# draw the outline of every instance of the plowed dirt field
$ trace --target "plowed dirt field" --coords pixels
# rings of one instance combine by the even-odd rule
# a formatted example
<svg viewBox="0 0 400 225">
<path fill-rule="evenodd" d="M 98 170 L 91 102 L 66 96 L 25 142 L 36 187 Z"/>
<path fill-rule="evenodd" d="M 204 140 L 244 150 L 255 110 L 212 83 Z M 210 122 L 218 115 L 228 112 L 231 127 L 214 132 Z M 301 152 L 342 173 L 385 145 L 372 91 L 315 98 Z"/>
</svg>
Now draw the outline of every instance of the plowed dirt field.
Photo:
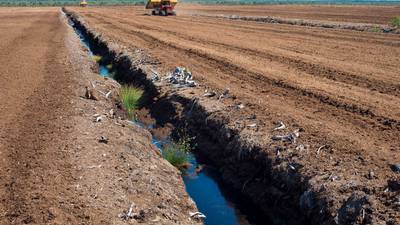
<svg viewBox="0 0 400 225">
<path fill-rule="evenodd" d="M 399 64 L 400 52 L 400 35 L 277 24 L 268 24 L 219 18 L 209 18 L 201 15 L 207 8 L 207 14 L 217 14 L 229 7 L 202 7 L 197 11 L 195 6 L 181 6 L 178 16 L 164 17 L 147 15 L 141 7 L 77 8 L 69 8 L 81 16 L 92 28 L 109 39 L 127 48 L 142 49 L 158 61 L 160 69 L 166 72 L 177 66 L 184 66 L 189 68 L 200 83 L 216 90 L 222 90 L 229 88 L 231 93 L 252 110 L 258 119 L 265 122 L 265 130 L 271 130 L 279 120 L 300 128 L 302 142 L 309 144 L 309 150 L 314 154 L 301 162 L 304 167 L 303 173 L 313 176 L 326 176 L 328 185 L 338 193 L 351 193 L 351 189 L 363 190 L 375 198 L 379 213 L 385 214 L 387 219 L 399 222 L 398 199 L 394 185 L 387 189 L 389 180 L 399 181 L 400 177 L 389 166 L 400 162 L 400 68 Z M 399 7 L 374 8 L 363 7 L 331 8 L 314 16 L 309 13 L 319 9 L 305 10 L 303 6 L 297 13 L 291 14 L 297 8 L 291 5 L 288 10 L 274 11 L 273 16 L 285 16 L 290 14 L 291 18 L 332 20 L 342 22 L 362 22 L 382 24 L 390 17 L 400 13 Z M 249 13 L 239 7 L 234 7 L 234 14 Z M 320 156 L 319 152 L 329 152 L 328 156 Z M 261 15 L 269 15 L 268 6 L 265 11 Z"/>
</svg>

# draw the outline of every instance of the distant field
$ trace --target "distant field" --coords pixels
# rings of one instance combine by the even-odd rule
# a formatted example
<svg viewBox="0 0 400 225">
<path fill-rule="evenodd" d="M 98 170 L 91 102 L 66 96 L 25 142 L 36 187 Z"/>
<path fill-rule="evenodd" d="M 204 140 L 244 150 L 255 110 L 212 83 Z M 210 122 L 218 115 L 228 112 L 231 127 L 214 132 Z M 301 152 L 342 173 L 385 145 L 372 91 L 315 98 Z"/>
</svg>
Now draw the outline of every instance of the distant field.
<svg viewBox="0 0 400 225">
<path fill-rule="evenodd" d="M 54 6 L 73 5 L 78 5 L 80 1 L 81 0 L 0 0 L 0 5 L 5 6 Z M 94 1 L 87 1 L 92 5 L 128 5 L 144 4 L 145 1 L 137 0 L 96 0 Z"/>
<path fill-rule="evenodd" d="M 300 4 L 298 3 L 305 4 L 370 4 L 385 5 L 400 4 L 400 0 L 183 0 L 179 2 L 192 3 L 219 4 Z M 0 0 L 0 5 L 5 6 L 54 6 L 71 5 L 75 5 L 79 4 L 80 0 Z M 89 4 L 94 5 L 131 5 L 144 4 L 147 0 L 88 0 Z"/>
</svg>

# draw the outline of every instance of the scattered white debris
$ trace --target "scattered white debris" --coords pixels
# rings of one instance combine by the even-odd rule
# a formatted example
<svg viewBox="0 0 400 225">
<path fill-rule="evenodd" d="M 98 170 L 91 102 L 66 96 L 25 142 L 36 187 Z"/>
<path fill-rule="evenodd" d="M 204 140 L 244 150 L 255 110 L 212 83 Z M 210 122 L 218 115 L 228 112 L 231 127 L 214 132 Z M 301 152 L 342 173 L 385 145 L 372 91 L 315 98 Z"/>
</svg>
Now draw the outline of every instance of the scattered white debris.
<svg viewBox="0 0 400 225">
<path fill-rule="evenodd" d="M 242 109 L 246 107 L 242 104 L 240 104 L 236 106 L 238 107 L 236 108 L 241 109 Z"/>
<path fill-rule="evenodd" d="M 189 212 L 189 214 L 191 218 L 200 219 L 205 219 L 206 217 L 203 213 L 199 212 L 193 212 L 195 213 Z"/>
<path fill-rule="evenodd" d="M 230 90 L 229 88 L 226 88 L 223 93 L 219 96 L 219 100 L 223 98 L 225 98 L 229 96 Z"/>
<path fill-rule="evenodd" d="M 277 130 L 281 130 L 286 128 L 285 124 L 284 123 L 280 121 L 277 127 L 273 129 L 275 130 L 273 131 Z"/>
<path fill-rule="evenodd" d="M 272 138 L 272 140 L 276 140 L 287 141 L 293 143 L 293 144 L 296 143 L 297 139 L 299 136 L 299 131 L 297 130 L 293 131 L 295 132 L 285 135 L 274 135 Z"/>
<path fill-rule="evenodd" d="M 212 91 L 208 92 L 208 91 L 202 96 L 207 97 L 214 97 L 216 94 L 216 92 Z"/>
<path fill-rule="evenodd" d="M 291 170 L 296 171 L 296 168 L 292 165 L 290 164 L 288 165 Z"/>
<path fill-rule="evenodd" d="M 153 73 L 150 79 L 154 82 L 157 81 L 161 80 L 160 79 L 160 76 L 157 71 L 154 70 L 150 68 L 151 72 Z"/>
<path fill-rule="evenodd" d="M 297 146 L 296 149 L 296 150 L 301 152 L 301 151 L 305 150 L 305 146 L 302 144 L 301 144 Z"/>
<path fill-rule="evenodd" d="M 99 117 L 96 117 L 95 121 L 97 122 L 101 122 L 103 120 L 102 116 L 97 116 Z"/>
<path fill-rule="evenodd" d="M 182 67 L 175 67 L 177 68 L 173 72 L 168 75 L 167 75 L 166 79 L 168 79 L 170 83 L 177 84 L 180 86 L 187 87 L 193 87 L 197 86 L 197 84 L 193 79 L 192 73 L 186 68 Z"/>
<path fill-rule="evenodd" d="M 112 92 L 111 90 L 104 95 L 106 96 L 104 97 L 109 98 Z"/>
<path fill-rule="evenodd" d="M 113 118 L 115 114 L 114 109 L 110 109 L 109 114 L 111 115 L 109 116 Z"/>
<path fill-rule="evenodd" d="M 325 149 L 326 145 L 324 145 L 320 146 L 317 150 L 317 154 L 320 154 L 320 152 L 324 147 Z"/>
<path fill-rule="evenodd" d="M 132 203 L 129 208 L 128 212 L 126 213 L 124 212 L 118 215 L 121 218 L 125 220 L 133 219 L 135 215 L 133 212 L 134 204 L 135 203 Z"/>
<path fill-rule="evenodd" d="M 100 168 L 103 166 L 101 165 L 95 165 L 91 166 L 88 166 L 87 169 Z"/>
<path fill-rule="evenodd" d="M 336 175 L 332 174 L 328 177 L 328 180 L 331 180 L 333 182 L 339 179 L 340 178 Z"/>
<path fill-rule="evenodd" d="M 256 125 L 258 124 L 255 123 L 251 124 L 247 125 L 247 126 L 252 128 L 258 126 Z"/>
<path fill-rule="evenodd" d="M 101 143 L 107 144 L 108 142 L 108 138 L 107 138 L 103 136 L 102 135 L 98 141 Z"/>
</svg>

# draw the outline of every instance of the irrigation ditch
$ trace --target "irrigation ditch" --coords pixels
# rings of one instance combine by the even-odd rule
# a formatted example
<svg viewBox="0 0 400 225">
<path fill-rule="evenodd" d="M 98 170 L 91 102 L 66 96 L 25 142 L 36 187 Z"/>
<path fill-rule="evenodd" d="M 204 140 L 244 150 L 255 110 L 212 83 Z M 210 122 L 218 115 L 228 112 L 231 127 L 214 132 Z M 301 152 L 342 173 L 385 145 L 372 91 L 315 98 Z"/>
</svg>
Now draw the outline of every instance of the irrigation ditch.
<svg viewBox="0 0 400 225">
<path fill-rule="evenodd" d="M 78 15 L 63 8 L 73 27 L 80 36 L 82 41 L 90 50 L 93 54 L 101 56 L 99 63 L 99 73 L 104 76 L 110 76 L 122 84 L 131 85 L 142 88 L 145 92 L 143 107 L 138 113 L 139 125 L 149 130 L 153 135 L 153 143 L 162 148 L 162 143 L 179 137 L 184 129 L 191 137 L 195 137 L 193 153 L 190 161 L 192 166 L 184 172 L 182 176 L 189 194 L 196 203 L 200 211 L 206 215 L 205 224 L 328 224 L 333 223 L 332 217 L 327 210 L 326 201 L 322 198 L 317 198 L 317 191 L 313 191 L 308 185 L 308 178 L 296 172 L 298 165 L 292 164 L 277 169 L 272 166 L 280 158 L 275 159 L 259 146 L 251 142 L 251 137 L 244 137 L 240 131 L 231 126 L 233 122 L 224 117 L 224 113 L 214 107 L 217 101 L 209 103 L 209 99 L 203 100 L 185 95 L 175 91 L 173 87 L 155 83 L 151 78 L 153 72 L 147 71 L 139 66 L 135 56 L 128 54 L 116 44 L 108 41 L 89 27 L 82 18 Z M 201 166 L 202 171 L 196 170 Z M 208 104 L 203 104 L 207 100 Z"/>
</svg>

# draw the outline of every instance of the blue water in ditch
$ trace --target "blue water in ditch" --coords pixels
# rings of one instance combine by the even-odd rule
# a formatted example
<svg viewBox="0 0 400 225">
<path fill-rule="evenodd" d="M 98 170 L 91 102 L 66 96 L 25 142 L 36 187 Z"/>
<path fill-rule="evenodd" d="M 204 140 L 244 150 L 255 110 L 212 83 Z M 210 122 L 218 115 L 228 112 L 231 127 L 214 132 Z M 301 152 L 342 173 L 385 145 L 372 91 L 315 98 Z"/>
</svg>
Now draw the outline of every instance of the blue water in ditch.
<svg viewBox="0 0 400 225">
<path fill-rule="evenodd" d="M 240 212 L 242 211 L 247 211 L 251 213 L 251 209 L 233 202 L 238 202 L 235 196 L 226 191 L 224 192 L 221 186 L 220 176 L 217 171 L 211 167 L 205 166 L 201 172 L 197 173 L 196 168 L 199 164 L 195 156 L 191 153 L 190 158 L 190 162 L 193 166 L 188 169 L 182 175 L 187 191 L 196 204 L 200 212 L 204 214 L 206 218 L 204 221 L 206 225 L 245 225 L 272 224 L 268 221 L 260 221 L 260 219 L 249 218 Z M 77 29 L 75 29 L 85 47 L 87 48 L 91 57 L 95 57 L 88 38 L 81 32 Z M 99 64 L 99 72 L 101 76 L 112 77 L 112 72 L 109 66 Z M 164 144 L 168 143 L 170 139 L 161 140 L 153 137 L 152 141 L 162 152 Z M 146 127 L 142 122 L 133 122 L 133 123 L 146 129 L 152 128 L 150 127 Z M 241 210 L 237 209 L 241 207 Z"/>
<path fill-rule="evenodd" d="M 269 224 L 269 222 L 261 223 L 260 221 L 254 222 L 255 221 L 249 222 L 245 215 L 241 213 L 236 204 L 230 201 L 229 200 L 229 194 L 222 191 L 221 185 L 220 175 L 217 170 L 211 167 L 205 166 L 201 172 L 196 172 L 196 168 L 198 167 L 199 163 L 194 155 L 195 154 L 190 154 L 190 163 L 192 166 L 188 169 L 184 171 L 182 175 L 185 185 L 187 191 L 196 204 L 200 212 L 204 214 L 207 218 L 203 221 L 208 225 L 246 225 Z M 164 145 L 169 143 L 170 139 L 161 140 L 153 137 L 152 141 L 160 150 L 162 153 Z M 146 128 L 141 122 L 136 122 L 134 123 L 146 129 Z"/>
</svg>

